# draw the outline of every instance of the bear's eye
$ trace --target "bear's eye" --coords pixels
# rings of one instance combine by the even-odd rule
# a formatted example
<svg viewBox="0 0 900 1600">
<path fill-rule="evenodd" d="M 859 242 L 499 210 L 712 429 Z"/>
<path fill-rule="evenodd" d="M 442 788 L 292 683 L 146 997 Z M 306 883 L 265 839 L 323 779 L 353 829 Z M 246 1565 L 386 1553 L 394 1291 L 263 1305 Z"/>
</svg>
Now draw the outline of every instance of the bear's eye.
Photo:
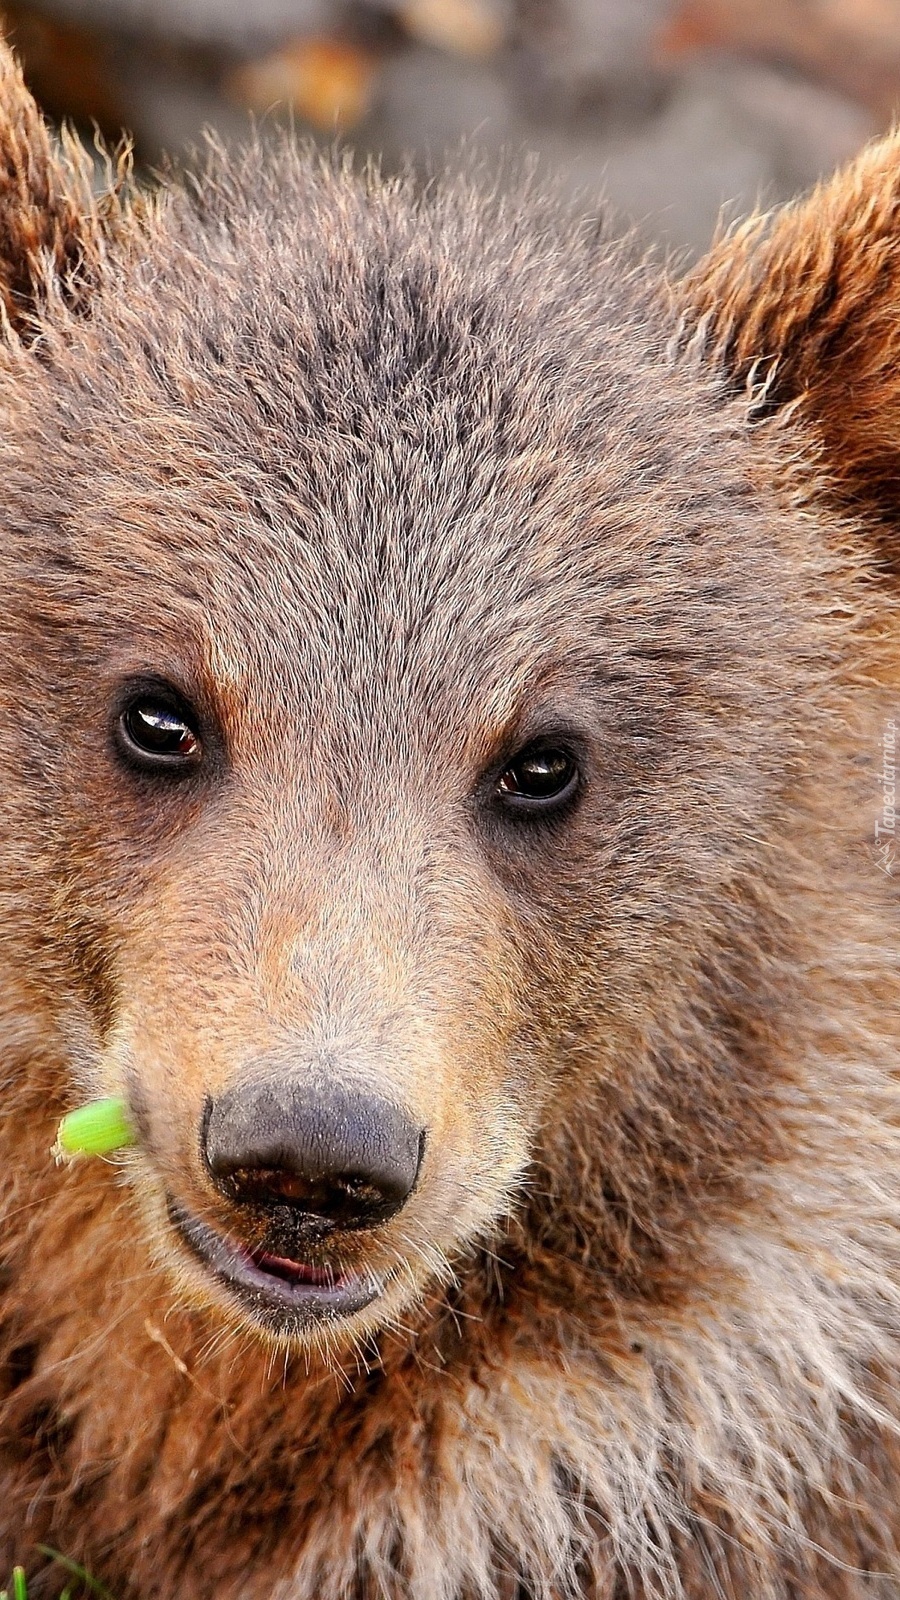
<svg viewBox="0 0 900 1600">
<path fill-rule="evenodd" d="M 506 809 L 524 812 L 545 812 L 561 808 L 573 799 L 579 788 L 581 774 L 577 760 L 572 752 L 560 746 L 534 742 L 523 748 L 502 772 L 496 787 L 497 797 Z"/>
<path fill-rule="evenodd" d="M 119 716 L 117 732 L 121 751 L 131 763 L 155 770 L 179 770 L 196 766 L 201 754 L 201 744 L 195 715 L 178 695 L 154 691 L 146 691 L 136 694 L 127 702 Z"/>
</svg>

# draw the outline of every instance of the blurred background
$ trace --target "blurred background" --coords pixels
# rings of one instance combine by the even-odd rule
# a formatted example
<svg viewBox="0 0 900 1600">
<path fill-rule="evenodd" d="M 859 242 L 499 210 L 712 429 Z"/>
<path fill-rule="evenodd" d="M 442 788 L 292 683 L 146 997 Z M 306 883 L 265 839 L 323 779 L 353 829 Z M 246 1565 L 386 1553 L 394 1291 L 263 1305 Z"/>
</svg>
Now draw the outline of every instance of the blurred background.
<svg viewBox="0 0 900 1600">
<path fill-rule="evenodd" d="M 361 154 L 376 153 L 390 169 L 409 155 L 423 168 L 460 161 L 462 149 L 477 150 L 490 167 L 507 152 L 534 151 L 543 170 L 558 173 L 588 211 L 608 197 L 623 222 L 688 259 L 706 246 L 723 203 L 732 217 L 805 188 L 889 124 L 900 104 L 900 0 L 33 0 L 0 5 L 34 91 L 51 118 L 71 118 L 89 136 L 93 125 L 114 141 L 127 128 L 148 171 L 166 153 L 180 160 L 210 125 L 228 139 L 240 139 L 251 113 L 266 119 L 293 116 L 296 126 L 329 143 L 337 132 Z"/>
</svg>

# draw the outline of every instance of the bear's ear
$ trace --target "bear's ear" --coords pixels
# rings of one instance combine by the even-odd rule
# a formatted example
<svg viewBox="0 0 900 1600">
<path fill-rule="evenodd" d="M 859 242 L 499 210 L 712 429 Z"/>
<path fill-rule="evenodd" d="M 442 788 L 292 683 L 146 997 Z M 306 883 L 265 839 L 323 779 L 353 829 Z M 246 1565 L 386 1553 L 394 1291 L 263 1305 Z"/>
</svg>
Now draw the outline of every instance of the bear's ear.
<svg viewBox="0 0 900 1600">
<path fill-rule="evenodd" d="M 881 560 L 900 575 L 900 130 L 864 150 L 860 157 L 804 199 L 771 214 L 756 216 L 722 235 L 677 291 L 688 328 L 696 327 L 706 351 L 737 387 L 751 386 L 758 395 L 757 414 L 764 415 L 791 404 L 821 444 L 825 483 L 834 502 L 870 523 Z"/>
<path fill-rule="evenodd" d="M 131 211 L 130 161 L 126 150 L 115 162 L 109 159 L 107 191 L 98 193 L 93 159 L 73 134 L 65 132 L 56 144 L 23 80 L 21 69 L 8 45 L 0 38 L 0 301 L 10 325 L 26 338 L 37 306 L 46 301 L 48 289 L 55 287 L 70 304 L 84 301 L 101 275 L 110 244 L 127 230 Z"/>
</svg>

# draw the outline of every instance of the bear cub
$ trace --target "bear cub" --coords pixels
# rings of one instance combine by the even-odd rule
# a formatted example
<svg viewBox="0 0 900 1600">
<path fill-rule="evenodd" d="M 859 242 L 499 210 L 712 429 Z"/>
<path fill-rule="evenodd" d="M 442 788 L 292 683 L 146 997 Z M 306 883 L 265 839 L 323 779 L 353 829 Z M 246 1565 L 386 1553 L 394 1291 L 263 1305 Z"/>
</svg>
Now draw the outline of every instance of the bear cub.
<svg viewBox="0 0 900 1600">
<path fill-rule="evenodd" d="M 25 1564 L 34 1600 L 61 1594 L 67 1574 L 39 1545 L 83 1564 L 117 1600 L 892 1600 L 900 1593 L 900 1032 L 895 775 L 900 673 L 900 137 L 877 144 L 808 199 L 722 235 L 704 262 L 676 282 L 524 182 L 503 199 L 455 179 L 421 193 L 283 143 L 223 155 L 151 199 L 113 162 L 102 191 L 78 142 L 53 143 L 6 49 L 0 59 L 0 813 L 0 1185 L 0 1565 Z M 125 1100 L 135 1143 L 113 1159 L 56 1166 L 48 1155 L 62 1114 L 105 1095 Z"/>
</svg>

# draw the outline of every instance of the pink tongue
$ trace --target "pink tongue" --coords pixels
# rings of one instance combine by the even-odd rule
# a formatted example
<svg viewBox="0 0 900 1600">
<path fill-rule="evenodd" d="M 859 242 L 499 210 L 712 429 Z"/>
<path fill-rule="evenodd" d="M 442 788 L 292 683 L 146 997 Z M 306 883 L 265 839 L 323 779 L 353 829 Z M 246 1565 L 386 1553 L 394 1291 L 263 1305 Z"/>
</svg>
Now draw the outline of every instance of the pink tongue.
<svg viewBox="0 0 900 1600">
<path fill-rule="evenodd" d="M 253 1254 L 253 1259 L 258 1268 L 285 1281 L 330 1289 L 340 1284 L 342 1275 L 336 1274 L 327 1267 L 319 1267 L 263 1252 Z"/>
</svg>

